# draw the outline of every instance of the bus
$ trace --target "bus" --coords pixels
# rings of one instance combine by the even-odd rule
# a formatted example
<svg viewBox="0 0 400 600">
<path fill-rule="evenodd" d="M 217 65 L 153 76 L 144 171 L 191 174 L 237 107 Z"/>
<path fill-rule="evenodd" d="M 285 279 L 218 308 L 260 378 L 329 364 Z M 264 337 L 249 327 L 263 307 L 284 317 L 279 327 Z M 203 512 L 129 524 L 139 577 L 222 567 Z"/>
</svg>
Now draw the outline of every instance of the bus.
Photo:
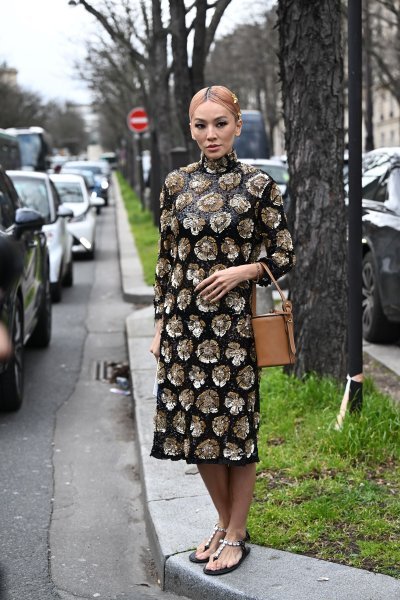
<svg viewBox="0 0 400 600">
<path fill-rule="evenodd" d="M 8 133 L 4 130 L 0 128 L 0 164 L 4 170 L 11 169 L 17 170 L 21 168 L 21 159 L 19 143 L 17 137 Z"/>
<path fill-rule="evenodd" d="M 20 149 L 22 169 L 26 170 L 41 171 L 45 172 L 50 168 L 51 156 L 51 142 L 50 137 L 46 131 L 41 127 L 29 127 L 25 128 L 7 128 L 7 133 L 16 136 L 18 140 Z"/>
<path fill-rule="evenodd" d="M 239 159 L 245 158 L 248 159 L 261 159 L 270 157 L 270 150 L 263 116 L 261 112 L 256 110 L 242 110 L 242 118 L 243 124 L 240 136 L 235 139 L 234 147 Z"/>
</svg>

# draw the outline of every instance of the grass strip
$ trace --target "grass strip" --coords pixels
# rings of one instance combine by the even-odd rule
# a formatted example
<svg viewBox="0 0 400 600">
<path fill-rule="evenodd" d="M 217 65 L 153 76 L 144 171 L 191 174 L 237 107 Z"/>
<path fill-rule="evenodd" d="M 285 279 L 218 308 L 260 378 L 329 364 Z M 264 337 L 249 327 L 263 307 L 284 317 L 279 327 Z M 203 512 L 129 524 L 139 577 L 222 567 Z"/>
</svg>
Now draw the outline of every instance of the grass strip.
<svg viewBox="0 0 400 600">
<path fill-rule="evenodd" d="M 259 438 L 260 461 L 257 466 L 257 478 L 254 502 L 250 513 L 249 526 L 253 541 L 258 544 L 378 572 L 400 578 L 400 477 L 399 464 L 400 442 L 400 412 L 389 398 L 375 389 L 371 378 L 364 383 L 364 403 L 361 415 L 347 415 L 343 430 L 339 432 L 333 429 L 343 391 L 332 380 L 312 375 L 302 380 L 284 374 L 282 368 L 264 370 L 261 382 L 261 410 L 262 416 Z"/>
<path fill-rule="evenodd" d="M 158 228 L 154 225 L 152 214 L 147 209 L 143 210 L 140 200 L 121 173 L 117 171 L 117 177 L 124 203 L 126 208 L 131 229 L 143 268 L 144 278 L 147 285 L 153 285 L 158 252 L 158 245 L 159 235 Z"/>
</svg>

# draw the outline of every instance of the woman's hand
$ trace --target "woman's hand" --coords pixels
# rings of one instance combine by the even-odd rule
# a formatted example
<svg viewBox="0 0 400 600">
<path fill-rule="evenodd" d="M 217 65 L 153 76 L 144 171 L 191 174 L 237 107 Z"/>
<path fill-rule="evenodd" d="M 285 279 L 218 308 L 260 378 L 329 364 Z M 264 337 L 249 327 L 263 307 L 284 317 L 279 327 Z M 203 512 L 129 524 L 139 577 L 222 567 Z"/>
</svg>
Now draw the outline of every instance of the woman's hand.
<svg viewBox="0 0 400 600">
<path fill-rule="evenodd" d="M 158 361 L 160 354 L 160 341 L 162 325 L 162 321 L 161 319 L 156 322 L 156 327 L 154 337 L 152 341 L 152 343 L 149 349 L 149 350 L 154 356 L 157 361 Z"/>
<path fill-rule="evenodd" d="M 258 264 L 254 263 L 253 264 L 243 265 L 227 268 L 216 272 L 202 281 L 196 286 L 195 291 L 200 292 L 200 296 L 204 297 L 207 301 L 217 301 L 224 297 L 229 292 L 243 281 L 256 278 L 258 274 L 257 265 Z"/>
</svg>

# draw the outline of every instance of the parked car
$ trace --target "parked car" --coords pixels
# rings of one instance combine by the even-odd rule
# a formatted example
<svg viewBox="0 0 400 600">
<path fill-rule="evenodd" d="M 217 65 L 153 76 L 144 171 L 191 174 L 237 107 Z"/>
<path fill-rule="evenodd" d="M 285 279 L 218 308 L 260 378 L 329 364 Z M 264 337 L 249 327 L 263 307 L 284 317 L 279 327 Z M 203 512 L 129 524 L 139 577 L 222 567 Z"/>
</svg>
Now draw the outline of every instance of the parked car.
<svg viewBox="0 0 400 600">
<path fill-rule="evenodd" d="M 49 176 L 45 173 L 17 171 L 8 171 L 7 173 L 11 179 L 24 206 L 37 210 L 43 216 L 45 224 L 42 229 L 46 235 L 50 258 L 50 271 L 51 293 L 53 302 L 60 302 L 62 295 L 62 286 L 71 287 L 73 283 L 73 273 L 72 236 L 68 230 L 66 222 L 67 218 L 73 217 L 73 211 L 62 204 L 57 191 Z"/>
<path fill-rule="evenodd" d="M 1 290 L 0 307 L 0 320 L 6 325 L 13 344 L 13 352 L 10 358 L 0 363 L 0 410 L 17 410 L 21 405 L 23 400 L 24 344 L 28 343 L 40 347 L 47 347 L 51 338 L 51 301 L 49 271 L 49 257 L 45 234 L 40 230 L 45 221 L 38 212 L 28 208 L 24 208 L 11 181 L 0 166 L 0 235 L 10 248 L 11 254 L 17 262 L 11 268 L 16 272 L 14 277 L 9 273 L 7 286 Z M 7 257 L 7 261 L 14 260 Z M 10 262 L 6 263 L 10 269 Z"/>
<path fill-rule="evenodd" d="M 363 258 L 362 276 L 363 284 L 363 333 L 366 340 L 372 342 L 394 342 L 400 337 L 400 148 L 380 148 L 364 154 L 363 161 L 362 192 Z"/>
<path fill-rule="evenodd" d="M 68 161 L 62 166 L 61 173 L 71 172 L 70 169 L 78 170 L 91 171 L 94 176 L 97 185 L 95 190 L 98 196 L 104 198 L 106 206 L 108 203 L 109 181 L 105 171 L 108 167 L 108 164 L 104 161 L 96 162 L 98 161 Z"/>
<path fill-rule="evenodd" d="M 81 175 L 60 173 L 60 174 L 49 175 L 58 192 L 64 207 L 70 208 L 73 212 L 73 216 L 68 223 L 68 228 L 73 237 L 73 242 L 72 251 L 75 253 L 84 253 L 90 258 L 94 258 L 95 250 L 96 208 L 104 205 L 104 199 L 96 196 L 89 196 L 83 177 Z"/>
</svg>

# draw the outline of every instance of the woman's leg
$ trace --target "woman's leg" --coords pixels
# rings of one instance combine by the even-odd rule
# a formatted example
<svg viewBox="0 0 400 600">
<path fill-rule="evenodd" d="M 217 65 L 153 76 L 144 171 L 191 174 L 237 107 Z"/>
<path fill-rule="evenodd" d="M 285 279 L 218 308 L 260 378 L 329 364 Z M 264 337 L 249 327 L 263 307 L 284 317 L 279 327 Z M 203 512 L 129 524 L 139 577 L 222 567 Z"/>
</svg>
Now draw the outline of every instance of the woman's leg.
<svg viewBox="0 0 400 600">
<path fill-rule="evenodd" d="M 244 540 L 246 529 L 246 524 L 249 510 L 252 501 L 256 477 L 256 464 L 252 463 L 244 466 L 231 466 L 229 469 L 229 486 L 231 502 L 231 513 L 227 532 L 225 539 L 229 541 L 233 541 Z M 217 561 L 213 561 L 211 557 L 206 569 L 221 569 L 227 567 L 231 567 L 239 561 L 242 555 L 242 551 L 240 547 L 234 547 L 226 546 Z"/>
<path fill-rule="evenodd" d="M 229 482 L 229 467 L 225 465 L 211 464 L 198 464 L 198 469 L 212 500 L 218 514 L 218 522 L 220 527 L 227 528 L 229 524 L 231 515 L 231 494 Z M 219 545 L 219 541 L 226 535 L 222 532 L 217 532 L 208 550 L 202 551 L 207 540 L 204 540 L 198 547 L 196 553 L 196 557 L 200 559 L 208 558 L 211 554 L 215 552 Z"/>
</svg>

